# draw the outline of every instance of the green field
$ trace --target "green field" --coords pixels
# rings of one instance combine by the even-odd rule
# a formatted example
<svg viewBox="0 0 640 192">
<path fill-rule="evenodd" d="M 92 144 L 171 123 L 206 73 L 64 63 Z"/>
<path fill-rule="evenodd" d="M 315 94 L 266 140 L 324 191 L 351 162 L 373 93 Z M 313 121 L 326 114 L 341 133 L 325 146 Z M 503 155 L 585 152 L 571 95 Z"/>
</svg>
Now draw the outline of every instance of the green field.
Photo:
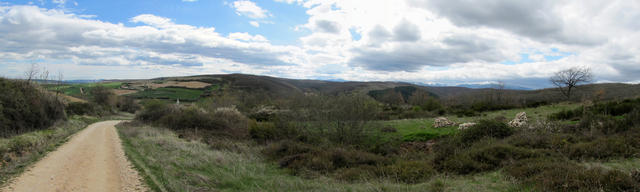
<svg viewBox="0 0 640 192">
<path fill-rule="evenodd" d="M 84 88 L 84 92 L 85 96 L 90 94 L 90 89 L 97 86 L 101 86 L 109 88 L 115 89 L 120 87 L 122 83 L 120 82 L 110 82 L 108 83 L 94 83 L 72 84 L 66 84 L 58 86 L 56 85 L 45 85 L 46 89 L 50 91 L 55 91 L 59 90 L 63 93 L 67 95 L 78 97 L 82 97 L 83 95 L 81 93 L 80 88 Z"/>
<path fill-rule="evenodd" d="M 167 87 L 165 88 L 150 89 L 127 95 L 139 99 L 167 99 L 174 100 L 179 99 L 182 101 L 197 101 L 204 92 L 205 91 L 197 89 L 177 88 L 171 88 Z"/>
</svg>

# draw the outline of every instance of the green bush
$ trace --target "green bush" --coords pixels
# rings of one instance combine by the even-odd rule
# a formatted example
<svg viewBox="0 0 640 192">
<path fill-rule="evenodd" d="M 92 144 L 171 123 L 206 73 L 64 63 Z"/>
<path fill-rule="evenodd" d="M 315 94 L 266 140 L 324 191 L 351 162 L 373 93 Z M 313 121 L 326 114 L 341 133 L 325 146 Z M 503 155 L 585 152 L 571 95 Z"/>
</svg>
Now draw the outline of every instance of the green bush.
<svg viewBox="0 0 640 192">
<path fill-rule="evenodd" d="M 584 142 L 576 143 L 567 147 L 566 154 L 573 159 L 600 159 L 621 158 L 625 158 L 636 157 L 640 151 L 639 149 L 634 147 L 632 143 L 638 138 L 629 139 L 624 137 L 618 136 L 612 136 L 610 137 L 605 137 L 596 139 L 590 142 Z"/>
<path fill-rule="evenodd" d="M 514 130 L 503 122 L 498 121 L 494 120 L 488 120 L 484 119 L 486 120 L 481 120 L 475 125 L 471 127 L 460 132 L 458 136 L 460 140 L 466 143 L 472 143 L 485 137 L 504 138 L 513 134 Z"/>
<path fill-rule="evenodd" d="M 517 160 L 540 156 L 545 156 L 545 154 L 527 149 L 517 147 L 503 143 L 497 142 L 494 140 L 487 140 L 483 142 L 480 142 L 466 149 L 459 152 L 455 152 L 443 158 L 436 159 L 434 163 L 440 170 L 453 173 L 460 174 L 478 173 L 481 172 L 495 170 Z"/>
<path fill-rule="evenodd" d="M 638 183 L 629 175 L 616 170 L 607 170 L 597 167 L 591 168 L 587 168 L 565 160 L 557 159 L 549 159 L 533 158 L 519 161 L 505 168 L 505 172 L 524 183 L 533 186 L 542 191 L 636 191 L 640 189 Z"/>
<path fill-rule="evenodd" d="M 72 103 L 69 103 L 66 108 L 66 111 L 68 115 L 94 115 L 96 112 L 97 105 L 96 107 L 96 105 L 92 103 L 87 103 L 76 102 Z"/>
<path fill-rule="evenodd" d="M 277 143 L 273 143 L 266 148 L 263 152 L 268 158 L 278 160 L 281 167 L 288 168 L 293 171 L 294 174 L 298 174 L 307 171 L 315 171 L 321 173 L 331 173 L 339 169 L 356 167 L 366 165 L 376 166 L 388 164 L 389 162 L 388 158 L 371 153 L 351 149 L 347 149 L 336 147 L 329 147 L 329 148 L 314 146 L 292 141 L 285 141 Z"/>
<path fill-rule="evenodd" d="M 0 137 L 8 137 L 19 134 L 36 130 L 45 129 L 53 125 L 56 121 L 61 120 L 66 118 L 65 110 L 64 104 L 56 97 L 41 89 L 33 83 L 20 80 L 12 80 L 0 78 L 0 90 L 2 90 L 2 94 L 0 94 Z"/>
<path fill-rule="evenodd" d="M 169 105 L 166 103 L 162 101 L 158 100 L 151 100 L 144 103 L 144 105 L 143 110 L 137 114 L 136 115 L 136 120 L 139 120 L 143 122 L 147 122 L 148 123 L 157 121 L 170 112 L 169 109 Z"/>
<path fill-rule="evenodd" d="M 121 96 L 117 98 L 116 106 L 118 109 L 118 110 L 131 113 L 134 113 L 142 107 L 134 101 L 136 100 L 133 99 L 133 98 L 125 96 Z"/>
<path fill-rule="evenodd" d="M 568 110 L 564 109 L 563 110 L 552 114 L 548 116 L 548 119 L 553 120 L 571 120 L 579 118 L 583 115 L 583 107 L 579 107 L 577 108 L 572 110 Z"/>
<path fill-rule="evenodd" d="M 419 141 L 423 141 L 421 142 L 427 141 L 438 138 L 440 135 L 440 134 L 428 132 L 417 132 L 415 133 L 411 133 L 403 136 L 403 141 L 408 142 Z"/>
<path fill-rule="evenodd" d="M 397 180 L 397 181 L 410 184 L 424 182 L 431 178 L 431 177 L 437 173 L 430 163 L 426 161 L 399 161 L 395 163 L 384 167 L 379 175 L 384 175 L 389 178 Z"/>
<path fill-rule="evenodd" d="M 145 104 L 144 109 L 136 115 L 136 120 L 166 127 L 174 130 L 185 131 L 192 131 L 203 134 L 209 134 L 227 136 L 234 138 L 244 138 L 249 135 L 248 124 L 248 119 L 236 110 L 232 108 L 220 108 L 211 112 L 195 106 L 188 107 L 184 107 L 176 105 L 170 105 L 160 101 L 150 101 Z"/>
</svg>

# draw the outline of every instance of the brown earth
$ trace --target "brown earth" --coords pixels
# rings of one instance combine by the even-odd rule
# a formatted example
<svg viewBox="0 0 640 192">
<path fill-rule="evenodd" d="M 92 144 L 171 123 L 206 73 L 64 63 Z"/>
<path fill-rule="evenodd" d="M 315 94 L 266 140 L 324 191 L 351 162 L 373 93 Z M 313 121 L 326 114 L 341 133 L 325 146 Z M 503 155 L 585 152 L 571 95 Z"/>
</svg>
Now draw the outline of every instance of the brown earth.
<svg viewBox="0 0 640 192">
<path fill-rule="evenodd" d="M 67 143 L 61 146 L 55 151 L 50 153 L 40 161 L 35 164 L 7 186 L 1 189 L 0 191 L 36 191 L 40 192 L 51 191 L 90 191 L 94 192 L 105 191 L 148 191 L 148 188 L 143 185 L 141 178 L 128 161 L 124 155 L 119 137 L 114 126 L 121 121 L 105 121 L 92 124 L 72 137 Z"/>
</svg>

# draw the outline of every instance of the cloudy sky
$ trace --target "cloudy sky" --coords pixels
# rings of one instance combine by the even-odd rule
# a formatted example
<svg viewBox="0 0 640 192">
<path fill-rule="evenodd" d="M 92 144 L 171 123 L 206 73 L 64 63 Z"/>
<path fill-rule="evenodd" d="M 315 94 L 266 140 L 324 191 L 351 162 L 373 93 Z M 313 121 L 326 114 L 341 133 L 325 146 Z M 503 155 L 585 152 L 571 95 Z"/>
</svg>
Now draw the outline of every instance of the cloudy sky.
<svg viewBox="0 0 640 192">
<path fill-rule="evenodd" d="M 508 84 L 534 88 L 550 86 L 547 80 L 553 72 L 575 66 L 587 66 L 593 70 L 597 82 L 640 82 L 640 0 L 534 0 L 530 1 L 496 0 L 471 1 L 463 0 L 229 0 L 121 0 L 99 1 L 69 0 L 34 0 L 30 1 L 0 1 L 0 76 L 18 79 L 33 62 L 54 73 L 63 73 L 65 79 L 92 79 L 143 78 L 205 74 L 246 73 L 290 78 L 371 81 L 401 81 L 429 84 L 449 84 L 487 83 L 502 81 Z"/>
</svg>

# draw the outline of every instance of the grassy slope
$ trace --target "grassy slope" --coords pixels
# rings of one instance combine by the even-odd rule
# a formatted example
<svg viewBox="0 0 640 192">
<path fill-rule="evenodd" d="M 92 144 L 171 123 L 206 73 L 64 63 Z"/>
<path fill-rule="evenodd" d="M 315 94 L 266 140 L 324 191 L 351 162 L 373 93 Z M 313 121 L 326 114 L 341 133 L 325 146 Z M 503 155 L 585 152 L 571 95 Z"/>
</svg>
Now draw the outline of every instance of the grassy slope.
<svg viewBox="0 0 640 192">
<path fill-rule="evenodd" d="M 260 157 L 260 147 L 229 141 L 225 143 L 235 150 L 221 149 L 214 149 L 202 143 L 195 141 L 186 141 L 177 137 L 174 133 L 169 130 L 144 126 L 140 127 L 136 126 L 119 125 L 118 129 L 124 145 L 126 154 L 142 174 L 149 185 L 156 191 L 209 191 L 213 190 L 228 191 L 442 191 L 515 191 L 520 188 L 499 172 L 460 177 L 440 175 L 425 183 L 413 185 L 398 184 L 387 181 L 371 181 L 359 183 L 347 183 L 324 177 L 311 180 L 289 175 L 286 170 L 280 169 L 274 164 L 266 161 Z"/>
<path fill-rule="evenodd" d="M 553 105 L 548 105 L 535 108 L 516 109 L 486 112 L 482 116 L 472 117 L 467 117 L 445 116 L 449 119 L 457 123 L 473 122 L 487 118 L 492 119 L 499 116 L 504 116 L 508 120 L 514 119 L 516 114 L 523 111 L 527 113 L 527 116 L 530 123 L 534 123 L 538 120 L 544 119 L 550 114 L 566 109 L 573 109 L 579 106 L 578 104 L 555 104 Z M 447 135 L 455 133 L 457 129 L 457 126 L 441 128 L 433 128 L 434 118 L 429 118 L 427 119 L 410 119 L 386 121 L 384 123 L 397 129 L 397 133 L 403 136 L 416 133 L 433 133 L 437 135 Z"/>
<path fill-rule="evenodd" d="M 82 97 L 82 95 L 80 91 L 80 87 L 81 88 L 85 89 L 85 94 L 88 94 L 90 88 L 98 86 L 103 86 L 108 88 L 112 88 L 114 89 L 119 88 L 122 83 L 120 82 L 110 82 L 108 83 L 94 83 L 72 84 L 66 84 L 58 86 L 54 85 L 45 85 L 46 88 L 51 91 L 61 90 L 64 94 L 76 97 Z"/>
</svg>

